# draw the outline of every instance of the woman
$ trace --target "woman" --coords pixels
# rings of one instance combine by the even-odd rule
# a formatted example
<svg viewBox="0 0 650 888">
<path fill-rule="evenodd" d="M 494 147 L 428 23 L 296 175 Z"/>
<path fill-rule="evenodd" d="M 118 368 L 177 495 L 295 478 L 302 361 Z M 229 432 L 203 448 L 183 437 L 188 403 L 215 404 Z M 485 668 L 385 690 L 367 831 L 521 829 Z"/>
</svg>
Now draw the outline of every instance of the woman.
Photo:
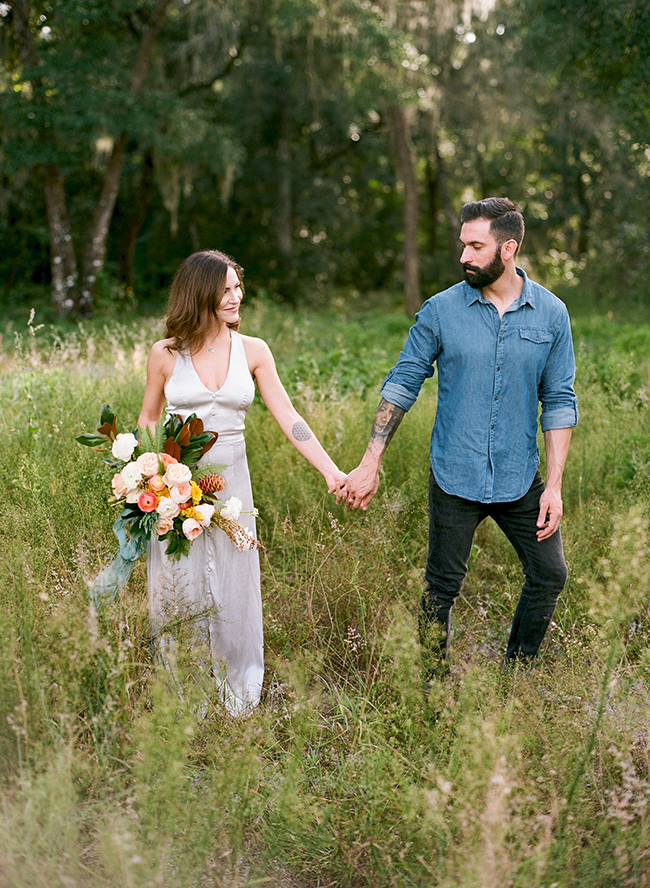
<svg viewBox="0 0 650 888">
<path fill-rule="evenodd" d="M 293 406 L 279 378 L 270 349 L 263 340 L 239 334 L 239 308 L 243 297 L 242 270 L 234 261 L 219 251 L 200 251 L 184 261 L 171 286 L 164 339 L 153 344 L 147 364 L 147 379 L 139 426 L 155 427 L 166 404 L 167 413 L 198 414 L 206 429 L 218 432 L 217 442 L 202 460 L 226 465 L 221 500 L 237 497 L 248 511 L 254 509 L 243 434 L 245 415 L 253 400 L 255 388 L 289 440 L 324 477 L 331 493 L 345 474 L 341 473 Z M 194 540 L 189 555 L 176 562 L 164 555 L 166 544 L 155 540 L 149 543 L 147 560 L 150 615 L 154 634 L 159 634 L 167 620 L 193 611 L 210 647 L 213 672 L 221 689 L 223 701 L 231 713 L 240 714 L 258 703 L 263 679 L 263 637 L 258 550 L 239 552 L 223 532 L 215 528 Z M 255 518 L 244 511 L 239 520 L 254 535 Z"/>
</svg>

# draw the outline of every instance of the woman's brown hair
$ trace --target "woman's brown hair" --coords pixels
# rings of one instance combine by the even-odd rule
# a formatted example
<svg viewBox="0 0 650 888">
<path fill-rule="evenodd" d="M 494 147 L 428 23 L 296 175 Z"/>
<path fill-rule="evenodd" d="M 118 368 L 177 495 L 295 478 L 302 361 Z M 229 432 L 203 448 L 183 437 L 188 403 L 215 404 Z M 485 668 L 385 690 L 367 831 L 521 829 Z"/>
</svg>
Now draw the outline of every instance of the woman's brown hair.
<svg viewBox="0 0 650 888">
<path fill-rule="evenodd" d="M 243 292 L 243 269 L 231 258 L 218 250 L 205 250 L 190 255 L 179 268 L 172 282 L 168 303 L 164 337 L 173 339 L 170 349 L 178 351 L 184 348 L 194 353 L 201 348 L 217 316 L 217 312 L 225 293 L 227 270 L 232 267 L 237 274 Z M 233 329 L 238 329 L 239 321 L 227 325 Z"/>
</svg>

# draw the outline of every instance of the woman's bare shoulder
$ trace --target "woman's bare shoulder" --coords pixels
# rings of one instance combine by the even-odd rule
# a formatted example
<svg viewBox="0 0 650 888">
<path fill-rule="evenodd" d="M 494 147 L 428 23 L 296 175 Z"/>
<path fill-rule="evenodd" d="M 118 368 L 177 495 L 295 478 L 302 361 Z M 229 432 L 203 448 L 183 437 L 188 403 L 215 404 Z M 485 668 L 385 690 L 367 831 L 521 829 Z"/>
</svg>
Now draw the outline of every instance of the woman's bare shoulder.
<svg viewBox="0 0 650 888">
<path fill-rule="evenodd" d="M 176 352 L 173 347 L 174 343 L 173 337 L 156 341 L 152 346 L 149 355 L 149 366 L 155 367 L 165 371 L 169 368 L 173 368 L 176 358 Z"/>
<path fill-rule="evenodd" d="M 267 343 L 263 339 L 256 337 L 240 334 L 241 336 L 250 372 L 255 376 L 256 372 L 265 366 L 269 365 L 273 366 L 274 360 L 270 349 Z"/>
<path fill-rule="evenodd" d="M 266 341 L 258 337 L 240 334 L 246 352 L 248 356 L 264 358 L 271 354 L 270 349 Z"/>
<path fill-rule="evenodd" d="M 174 338 L 167 338 L 156 341 L 151 348 L 151 354 L 170 354 L 174 352 Z"/>
</svg>

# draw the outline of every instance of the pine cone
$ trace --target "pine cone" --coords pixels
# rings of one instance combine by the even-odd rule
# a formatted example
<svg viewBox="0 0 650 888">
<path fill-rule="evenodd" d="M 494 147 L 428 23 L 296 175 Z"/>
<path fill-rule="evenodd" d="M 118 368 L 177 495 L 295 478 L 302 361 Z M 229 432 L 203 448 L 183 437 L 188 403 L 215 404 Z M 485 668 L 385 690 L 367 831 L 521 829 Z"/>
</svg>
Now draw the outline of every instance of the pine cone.
<svg viewBox="0 0 650 888">
<path fill-rule="evenodd" d="M 213 474 L 205 476 L 196 482 L 204 493 L 216 493 L 222 491 L 225 485 L 225 480 L 221 475 Z"/>
</svg>

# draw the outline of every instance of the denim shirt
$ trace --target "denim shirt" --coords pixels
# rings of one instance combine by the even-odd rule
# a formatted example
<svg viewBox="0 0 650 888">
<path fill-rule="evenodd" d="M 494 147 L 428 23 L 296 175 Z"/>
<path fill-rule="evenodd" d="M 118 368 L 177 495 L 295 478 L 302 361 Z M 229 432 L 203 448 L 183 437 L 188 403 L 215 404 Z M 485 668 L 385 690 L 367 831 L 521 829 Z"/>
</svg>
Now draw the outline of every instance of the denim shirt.
<svg viewBox="0 0 650 888">
<path fill-rule="evenodd" d="M 435 362 L 438 370 L 438 402 L 430 449 L 431 468 L 440 487 L 447 493 L 483 503 L 515 501 L 524 495 L 532 484 L 539 462 L 537 439 L 538 408 L 541 401 L 541 427 L 543 431 L 576 426 L 578 419 L 577 399 L 573 387 L 575 365 L 570 325 L 566 307 L 554 294 L 530 280 L 519 267 L 516 272 L 524 278 L 522 294 L 500 317 L 494 304 L 484 299 L 480 291 L 462 282 L 428 299 L 417 314 L 396 366 L 387 374 L 380 393 L 385 400 L 408 411 L 414 403 L 425 379 L 433 376 Z"/>
</svg>

